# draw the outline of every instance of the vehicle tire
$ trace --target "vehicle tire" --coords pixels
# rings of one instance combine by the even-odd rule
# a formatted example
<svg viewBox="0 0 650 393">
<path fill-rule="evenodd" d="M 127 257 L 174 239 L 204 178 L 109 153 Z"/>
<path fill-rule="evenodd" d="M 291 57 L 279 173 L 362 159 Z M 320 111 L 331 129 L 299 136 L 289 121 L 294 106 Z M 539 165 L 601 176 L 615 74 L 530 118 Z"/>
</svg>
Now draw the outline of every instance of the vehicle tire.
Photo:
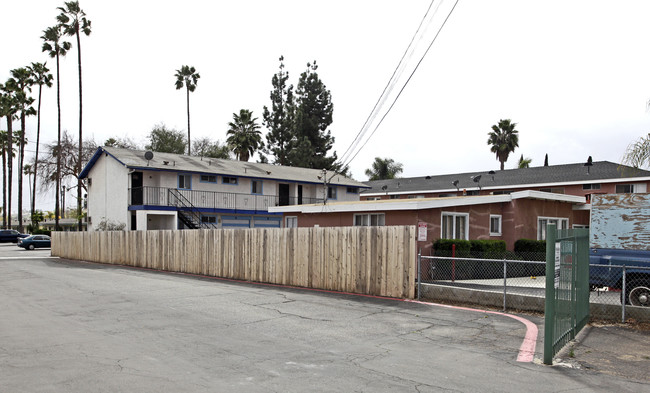
<svg viewBox="0 0 650 393">
<path fill-rule="evenodd" d="M 34 250 L 34 248 L 35 248 L 33 244 L 31 244 L 28 246 L 29 250 Z"/>
<path fill-rule="evenodd" d="M 626 287 L 626 303 L 635 306 L 646 307 L 650 307 L 650 280 L 632 280 Z"/>
</svg>

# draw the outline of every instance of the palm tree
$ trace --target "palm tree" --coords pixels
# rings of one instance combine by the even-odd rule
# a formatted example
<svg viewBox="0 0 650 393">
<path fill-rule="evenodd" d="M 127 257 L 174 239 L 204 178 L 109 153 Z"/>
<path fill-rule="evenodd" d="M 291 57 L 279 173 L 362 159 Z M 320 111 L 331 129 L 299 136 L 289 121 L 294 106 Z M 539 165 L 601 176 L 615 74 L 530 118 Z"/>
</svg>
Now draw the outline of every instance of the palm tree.
<svg viewBox="0 0 650 393">
<path fill-rule="evenodd" d="M 20 122 L 21 128 L 18 133 L 19 154 L 18 161 L 18 231 L 23 232 L 22 208 L 23 196 L 23 177 L 24 151 L 26 140 L 25 132 L 26 124 L 26 116 L 31 116 L 36 114 L 36 110 L 32 106 L 34 99 L 27 94 L 31 91 L 31 87 L 33 83 L 30 71 L 26 68 L 23 67 L 11 70 L 12 79 L 9 82 L 15 86 L 16 95 L 20 109 Z"/>
<path fill-rule="evenodd" d="M 56 72 L 57 94 L 58 128 L 58 133 L 57 146 L 60 146 L 61 140 L 61 117 L 60 94 L 60 67 L 59 61 L 61 56 L 65 56 L 71 47 L 70 43 L 62 40 L 62 36 L 61 27 L 57 25 L 49 28 L 44 31 L 44 35 L 41 37 L 44 41 L 42 48 L 42 51 L 47 53 L 51 58 L 56 58 Z M 59 209 L 60 207 L 59 194 L 61 171 L 61 166 L 60 157 L 57 157 L 57 164 L 55 194 L 55 230 L 59 230 Z"/>
<path fill-rule="evenodd" d="M 518 162 L 518 168 L 521 169 L 525 168 L 529 168 L 532 161 L 532 159 L 530 158 L 524 158 L 523 154 L 522 154 Z"/>
<path fill-rule="evenodd" d="M 259 129 L 260 127 L 257 123 L 257 118 L 253 118 L 252 111 L 241 109 L 239 115 L 233 112 L 233 121 L 229 123 L 229 129 L 226 133 L 230 136 L 225 140 L 240 161 L 247 161 L 254 152 L 264 147 Z"/>
<path fill-rule="evenodd" d="M 517 123 L 512 123 L 510 119 L 501 119 L 498 124 L 492 126 L 492 131 L 488 134 L 489 138 L 486 144 L 491 145 L 491 152 L 495 153 L 497 159 L 500 163 L 500 169 L 504 170 L 504 164 L 507 160 L 510 153 L 513 152 L 518 145 L 518 132 L 515 128 Z"/>
<path fill-rule="evenodd" d="M 12 191 L 13 169 L 13 140 L 14 136 L 13 127 L 13 122 L 15 115 L 19 110 L 19 101 L 16 96 L 15 87 L 10 78 L 7 84 L 3 85 L 0 84 L 0 117 L 6 117 L 7 126 L 5 150 L 12 153 L 7 154 L 7 173 L 8 177 L 7 182 L 7 207 L 6 205 L 7 219 L 6 224 L 11 229 L 11 213 Z"/>
<path fill-rule="evenodd" d="M 28 67 L 34 84 L 39 86 L 37 113 L 37 130 L 35 154 L 33 169 L 34 175 L 32 187 L 31 215 L 33 217 L 35 210 L 37 170 L 38 168 L 38 161 L 40 138 L 40 123 L 42 90 L 43 84 L 47 87 L 52 87 L 52 83 L 53 77 L 46 65 L 46 63 L 40 63 L 32 63 L 30 67 Z"/>
<path fill-rule="evenodd" d="M 369 180 L 380 180 L 393 179 L 397 177 L 397 175 L 403 172 L 403 166 L 401 163 L 397 163 L 392 159 L 388 158 L 382 159 L 380 157 L 376 157 L 372 165 L 371 169 L 366 169 L 365 173 L 369 178 Z"/>
<path fill-rule="evenodd" d="M 639 139 L 634 142 L 629 144 L 624 155 L 622 159 L 622 164 L 628 165 L 634 168 L 645 167 L 650 166 L 650 133 L 644 137 L 640 137 Z"/>
<path fill-rule="evenodd" d="M 62 28 L 64 34 L 76 37 L 78 53 L 79 96 L 79 138 L 77 168 L 77 173 L 81 173 L 82 153 L 83 148 L 82 117 L 82 74 L 81 55 L 80 32 L 84 33 L 87 37 L 91 32 L 91 21 L 86 18 L 86 14 L 80 7 L 78 1 L 64 2 L 65 7 L 58 7 L 58 10 L 62 12 L 57 16 L 57 20 Z M 78 230 L 82 231 L 82 221 L 81 217 L 82 203 L 82 185 L 80 177 L 77 186 L 77 200 Z"/>
<path fill-rule="evenodd" d="M 200 77 L 199 73 L 197 73 L 195 68 L 185 65 L 183 65 L 180 70 L 176 70 L 176 75 L 175 73 L 176 80 L 175 85 L 177 90 L 186 87 L 187 103 L 188 136 L 187 142 L 188 148 L 188 155 L 191 155 L 190 121 L 189 97 L 189 93 L 195 91 L 197 84 L 197 82 Z"/>
</svg>

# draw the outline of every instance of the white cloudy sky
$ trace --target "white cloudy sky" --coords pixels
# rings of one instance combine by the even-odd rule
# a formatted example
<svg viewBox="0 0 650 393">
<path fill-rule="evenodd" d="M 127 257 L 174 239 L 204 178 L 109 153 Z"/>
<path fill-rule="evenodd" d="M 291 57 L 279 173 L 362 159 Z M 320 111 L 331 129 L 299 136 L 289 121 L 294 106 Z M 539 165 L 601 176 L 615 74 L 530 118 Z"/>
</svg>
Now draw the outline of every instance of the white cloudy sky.
<svg viewBox="0 0 650 393">
<path fill-rule="evenodd" d="M 628 143 L 650 132 L 650 114 L 645 107 L 650 95 L 650 1 L 496 1 L 460 0 L 450 19 L 385 121 L 350 166 L 355 179 L 366 180 L 364 172 L 376 156 L 392 158 L 404 165 L 404 177 L 499 168 L 486 143 L 490 127 L 502 118 L 510 118 L 519 125 L 520 145 L 505 167 L 513 167 L 521 153 L 541 166 L 547 152 L 551 164 L 585 161 L 590 154 L 596 160 L 619 161 Z M 166 1 L 82 0 L 80 4 L 92 21 L 93 34 L 82 38 L 84 97 L 84 133 L 100 144 L 111 136 L 127 136 L 142 144 L 154 124 L 161 123 L 186 131 L 185 94 L 174 89 L 174 71 L 184 64 L 194 65 L 201 74 L 197 89 L 191 96 L 192 138 L 207 137 L 223 141 L 233 113 L 245 107 L 261 119 L 263 105 L 270 105 L 271 78 L 278 68 L 281 54 L 294 86 L 308 61 L 317 60 L 320 76 L 331 92 L 334 105 L 334 121 L 330 129 L 336 138 L 335 149 L 341 156 L 361 128 L 430 4 L 429 0 L 391 1 L 366 0 L 296 1 Z M 56 9 L 63 1 L 26 0 L 0 2 L 2 53 L 0 57 L 0 81 L 6 80 L 11 69 L 46 60 L 54 71 L 54 62 L 41 53 L 41 31 L 55 23 Z M 61 62 L 63 128 L 74 134 L 78 132 L 76 48 Z M 43 96 L 42 125 L 44 143 L 56 139 L 56 90 L 51 88 Z M 420 44 L 427 45 L 454 1 L 444 1 Z M 35 140 L 36 120 L 32 117 L 27 124 L 28 139 Z M 40 196 L 39 203 L 44 210 L 53 210 L 52 197 Z M 411 66 L 418 60 L 420 51 L 413 56 Z"/>
</svg>

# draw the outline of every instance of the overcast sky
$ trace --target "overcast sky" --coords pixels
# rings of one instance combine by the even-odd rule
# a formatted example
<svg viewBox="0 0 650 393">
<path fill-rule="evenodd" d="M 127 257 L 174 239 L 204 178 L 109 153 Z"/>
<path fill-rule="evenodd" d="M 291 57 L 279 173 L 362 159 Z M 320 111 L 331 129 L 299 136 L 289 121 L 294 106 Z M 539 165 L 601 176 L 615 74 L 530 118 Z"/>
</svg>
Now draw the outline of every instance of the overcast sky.
<svg viewBox="0 0 650 393">
<path fill-rule="evenodd" d="M 520 133 L 519 147 L 505 165 L 512 169 L 521 154 L 532 159 L 532 166 L 542 165 L 547 152 L 550 165 L 585 161 L 590 154 L 596 160 L 620 161 L 627 145 L 650 131 L 650 113 L 645 109 L 650 95 L 650 1 L 495 1 L 461 0 L 389 115 L 350 165 L 354 179 L 366 181 L 365 171 L 376 157 L 391 158 L 404 165 L 404 177 L 497 169 L 500 165 L 486 143 L 490 126 L 505 118 L 513 119 Z M 330 129 L 336 140 L 334 147 L 339 156 L 347 149 L 372 109 L 429 6 L 430 0 L 390 1 L 216 1 L 110 1 L 82 0 L 80 4 L 92 22 L 92 35 L 82 38 L 84 102 L 84 135 L 101 144 L 109 137 L 128 136 L 143 146 L 152 127 L 159 122 L 186 132 L 185 92 L 174 89 L 174 72 L 185 64 L 194 66 L 201 75 L 196 91 L 191 94 L 192 138 L 207 137 L 224 142 L 231 115 L 241 109 L 251 109 L 261 122 L 263 105 L 270 106 L 271 78 L 278 69 L 281 54 L 293 85 L 310 61 L 317 60 L 319 75 L 331 92 L 335 117 Z M 0 60 L 0 81 L 5 81 L 11 69 L 46 60 L 54 73 L 54 62 L 41 52 L 41 31 L 54 24 L 60 2 L 49 0 L 2 1 L 0 5 L 2 49 Z M 76 44 L 61 64 L 62 126 L 75 136 L 78 132 Z M 56 88 L 43 93 L 42 138 L 44 144 L 56 140 Z M 454 2 L 445 0 L 429 23 L 419 47 L 426 48 Z M 53 210 L 52 196 L 41 196 L 37 203 L 45 210 Z M 28 119 L 27 137 L 35 141 L 36 118 Z M 421 49 L 411 57 L 406 77 L 422 53 Z M 3 118 L 0 128 L 7 128 Z"/>
</svg>

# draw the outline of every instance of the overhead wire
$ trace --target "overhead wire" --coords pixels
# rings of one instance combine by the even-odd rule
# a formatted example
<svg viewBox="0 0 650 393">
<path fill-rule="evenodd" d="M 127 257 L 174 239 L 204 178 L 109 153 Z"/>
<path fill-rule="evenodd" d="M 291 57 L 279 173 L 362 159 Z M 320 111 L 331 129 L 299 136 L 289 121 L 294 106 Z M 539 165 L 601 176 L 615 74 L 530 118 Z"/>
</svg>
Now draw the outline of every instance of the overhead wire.
<svg viewBox="0 0 650 393">
<path fill-rule="evenodd" d="M 397 74 L 414 42 L 435 1 L 436 0 L 432 0 L 429 5 L 412 38 L 399 61 L 387 83 L 361 128 L 354 139 L 340 158 L 341 163 L 345 162 L 345 158 L 347 154 L 355 149 L 365 132 L 367 132 L 366 127 L 370 123 L 371 117 L 373 121 L 376 116 L 376 110 L 380 103 L 385 100 L 386 93 L 390 86 L 393 85 Z M 423 38 L 420 35 L 420 40 Z M 412 56 L 412 52 L 409 60 Z"/>
<path fill-rule="evenodd" d="M 459 0 L 456 0 L 454 4 L 438 30 L 436 34 L 431 42 L 418 62 L 406 81 L 393 101 L 388 109 L 381 118 L 379 122 L 375 127 L 370 135 L 352 157 L 343 164 L 342 167 L 349 165 L 356 157 L 359 153 L 366 145 L 375 133 L 386 117 L 390 112 L 406 87 L 410 81 L 434 43 L 455 9 L 457 5 Z"/>
</svg>

